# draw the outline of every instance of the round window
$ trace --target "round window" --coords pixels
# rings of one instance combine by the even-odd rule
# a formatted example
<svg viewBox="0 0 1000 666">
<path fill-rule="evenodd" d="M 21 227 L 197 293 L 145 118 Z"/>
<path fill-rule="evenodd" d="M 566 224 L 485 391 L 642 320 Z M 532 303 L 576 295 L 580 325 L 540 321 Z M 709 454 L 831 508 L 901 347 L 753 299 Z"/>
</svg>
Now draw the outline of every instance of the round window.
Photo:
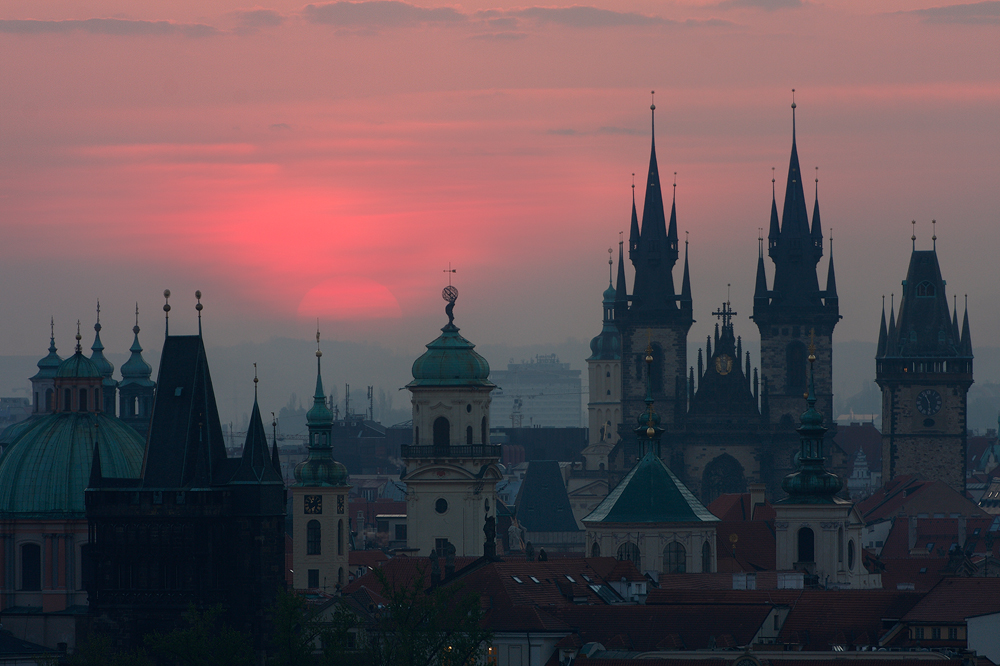
<svg viewBox="0 0 1000 666">
<path fill-rule="evenodd" d="M 471 413 L 472 409 L 471 404 L 467 404 L 467 413 Z"/>
<path fill-rule="evenodd" d="M 448 508 L 448 502 L 443 498 L 439 498 L 436 502 L 435 506 L 435 510 L 440 514 L 442 514 L 446 512 Z"/>
</svg>

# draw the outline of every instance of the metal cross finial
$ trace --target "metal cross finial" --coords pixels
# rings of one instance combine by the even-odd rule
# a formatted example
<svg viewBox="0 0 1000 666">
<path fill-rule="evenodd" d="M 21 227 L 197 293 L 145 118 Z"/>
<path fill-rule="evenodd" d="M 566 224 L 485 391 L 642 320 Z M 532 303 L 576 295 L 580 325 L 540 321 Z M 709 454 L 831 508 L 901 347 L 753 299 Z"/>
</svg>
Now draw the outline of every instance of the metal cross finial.
<svg viewBox="0 0 1000 666">
<path fill-rule="evenodd" d="M 170 289 L 164 289 L 163 295 L 165 299 L 165 303 L 163 307 L 163 311 L 165 312 L 165 334 L 169 336 L 169 313 L 171 309 L 169 302 L 169 298 L 171 294 Z"/>
<path fill-rule="evenodd" d="M 50 338 L 54 339 L 54 316 L 50 316 Z"/>
<path fill-rule="evenodd" d="M 655 90 L 651 90 L 651 107 L 650 105 L 651 110 L 655 110 Z"/>
<path fill-rule="evenodd" d="M 254 371 L 254 376 L 253 383 L 254 381 L 255 398 L 255 402 L 257 399 L 257 389 L 258 381 L 257 370 L 257 363 L 255 362 L 253 363 Z"/>
<path fill-rule="evenodd" d="M 632 176 L 632 188 L 634 192 L 635 186 L 635 174 L 633 171 Z"/>
<path fill-rule="evenodd" d="M 724 327 L 731 326 L 731 319 L 738 314 L 737 312 L 732 309 L 727 296 L 727 301 L 722 305 L 720 309 L 712 313 L 713 316 L 719 317 L 722 321 Z"/>
<path fill-rule="evenodd" d="M 912 229 L 911 240 L 912 244 L 912 248 L 915 252 L 915 224 L 916 224 L 915 220 L 911 220 Z"/>
<path fill-rule="evenodd" d="M 937 238 L 936 233 L 936 220 L 932 220 L 932 233 L 933 249 L 936 250 L 936 242 Z"/>
<path fill-rule="evenodd" d="M 452 269 L 450 261 L 447 269 L 443 269 L 443 272 L 448 273 L 449 282 L 449 286 L 451 286 L 451 275 L 457 272 L 457 269 Z"/>
</svg>

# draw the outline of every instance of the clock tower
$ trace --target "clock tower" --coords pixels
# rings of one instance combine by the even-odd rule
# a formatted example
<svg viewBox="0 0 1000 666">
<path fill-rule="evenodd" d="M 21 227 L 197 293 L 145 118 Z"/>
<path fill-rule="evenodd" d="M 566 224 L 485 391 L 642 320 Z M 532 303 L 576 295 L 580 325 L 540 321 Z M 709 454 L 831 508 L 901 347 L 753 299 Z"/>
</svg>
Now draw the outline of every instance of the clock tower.
<svg viewBox="0 0 1000 666">
<path fill-rule="evenodd" d="M 892 307 L 887 327 L 883 308 L 876 361 L 876 380 L 882 391 L 882 468 L 884 481 L 903 475 L 914 475 L 927 480 L 940 480 L 964 494 L 967 441 L 967 393 L 973 381 L 973 358 L 967 306 L 961 330 L 958 323 L 956 304 L 950 313 L 935 249 L 917 251 L 914 245 L 906 278 L 902 283 L 902 295 L 898 317 Z"/>
<path fill-rule="evenodd" d="M 321 590 L 331 594 L 347 583 L 350 526 L 347 508 L 349 489 L 346 467 L 332 458 L 332 430 L 333 414 L 327 406 L 320 371 L 321 351 L 317 348 L 317 376 L 314 404 L 307 413 L 307 423 L 309 434 L 307 459 L 296 466 L 294 472 L 296 483 L 292 486 L 293 562 L 293 589 Z M 319 343 L 319 334 L 317 330 L 317 347 Z"/>
</svg>

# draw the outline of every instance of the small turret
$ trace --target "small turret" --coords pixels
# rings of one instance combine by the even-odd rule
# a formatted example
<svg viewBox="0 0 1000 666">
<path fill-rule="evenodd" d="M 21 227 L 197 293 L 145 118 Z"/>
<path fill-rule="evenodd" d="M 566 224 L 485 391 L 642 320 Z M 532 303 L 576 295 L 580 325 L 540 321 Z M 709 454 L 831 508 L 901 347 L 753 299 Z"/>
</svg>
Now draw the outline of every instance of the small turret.
<svg viewBox="0 0 1000 666">
<path fill-rule="evenodd" d="M 887 345 L 887 332 L 886 317 L 884 309 L 884 295 L 883 300 L 880 326 L 877 349 L 877 358 L 885 357 Z"/>
<path fill-rule="evenodd" d="M 961 336 L 961 344 L 964 355 L 971 357 L 973 354 L 969 321 L 967 299 L 967 295 Z"/>
</svg>

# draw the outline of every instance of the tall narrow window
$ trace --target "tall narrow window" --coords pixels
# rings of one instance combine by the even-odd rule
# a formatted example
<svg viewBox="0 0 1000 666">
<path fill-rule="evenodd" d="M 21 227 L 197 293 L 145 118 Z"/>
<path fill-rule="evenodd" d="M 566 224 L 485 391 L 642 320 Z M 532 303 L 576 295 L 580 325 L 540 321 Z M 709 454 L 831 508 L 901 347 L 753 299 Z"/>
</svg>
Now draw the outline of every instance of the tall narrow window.
<svg viewBox="0 0 1000 666">
<path fill-rule="evenodd" d="M 48 388 L 45 392 L 45 410 L 48 412 L 54 411 L 53 406 L 53 390 Z"/>
<path fill-rule="evenodd" d="M 466 444 L 470 447 L 473 443 L 473 429 L 471 425 L 467 426 L 466 433 Z"/>
<path fill-rule="evenodd" d="M 806 365 L 807 361 L 806 346 L 800 341 L 793 341 L 786 347 L 786 389 L 788 393 L 792 394 L 805 391 L 807 387 Z"/>
<path fill-rule="evenodd" d="M 307 525 L 307 555 L 317 555 L 321 554 L 321 526 L 318 520 L 310 520 Z"/>
<path fill-rule="evenodd" d="M 82 412 L 86 412 L 88 408 L 88 396 L 87 389 L 80 389 L 79 394 L 79 402 L 78 411 Z"/>
<path fill-rule="evenodd" d="M 807 563 L 814 562 L 814 532 L 808 527 L 802 527 L 798 533 L 798 562 Z"/>
<path fill-rule="evenodd" d="M 71 411 L 72 395 L 72 390 L 67 387 L 64 391 L 64 398 L 63 411 Z"/>
<path fill-rule="evenodd" d="M 600 557 L 601 555 L 600 547 L 599 543 L 595 541 L 592 545 L 591 550 L 591 557 Z"/>
<path fill-rule="evenodd" d="M 21 589 L 28 591 L 36 591 L 41 589 L 41 550 L 38 544 L 29 543 L 21 545 Z"/>
<path fill-rule="evenodd" d="M 447 448 L 450 443 L 450 424 L 447 418 L 442 416 L 437 418 L 433 423 L 433 445 L 437 448 Z"/>
<path fill-rule="evenodd" d="M 708 573 L 712 571 L 711 551 L 711 547 L 708 541 L 704 541 L 702 548 L 702 567 L 701 571 L 704 573 Z"/>
<path fill-rule="evenodd" d="M 486 417 L 484 416 L 481 421 L 481 444 L 485 446 L 490 444 L 488 432 L 488 427 Z"/>
<path fill-rule="evenodd" d="M 307 587 L 311 589 L 319 589 L 319 569 L 308 569 L 307 572 L 307 579 L 308 577 Z"/>
<path fill-rule="evenodd" d="M 344 555 L 344 539 L 343 520 L 339 520 L 338 523 L 337 548 L 338 555 Z"/>
</svg>

